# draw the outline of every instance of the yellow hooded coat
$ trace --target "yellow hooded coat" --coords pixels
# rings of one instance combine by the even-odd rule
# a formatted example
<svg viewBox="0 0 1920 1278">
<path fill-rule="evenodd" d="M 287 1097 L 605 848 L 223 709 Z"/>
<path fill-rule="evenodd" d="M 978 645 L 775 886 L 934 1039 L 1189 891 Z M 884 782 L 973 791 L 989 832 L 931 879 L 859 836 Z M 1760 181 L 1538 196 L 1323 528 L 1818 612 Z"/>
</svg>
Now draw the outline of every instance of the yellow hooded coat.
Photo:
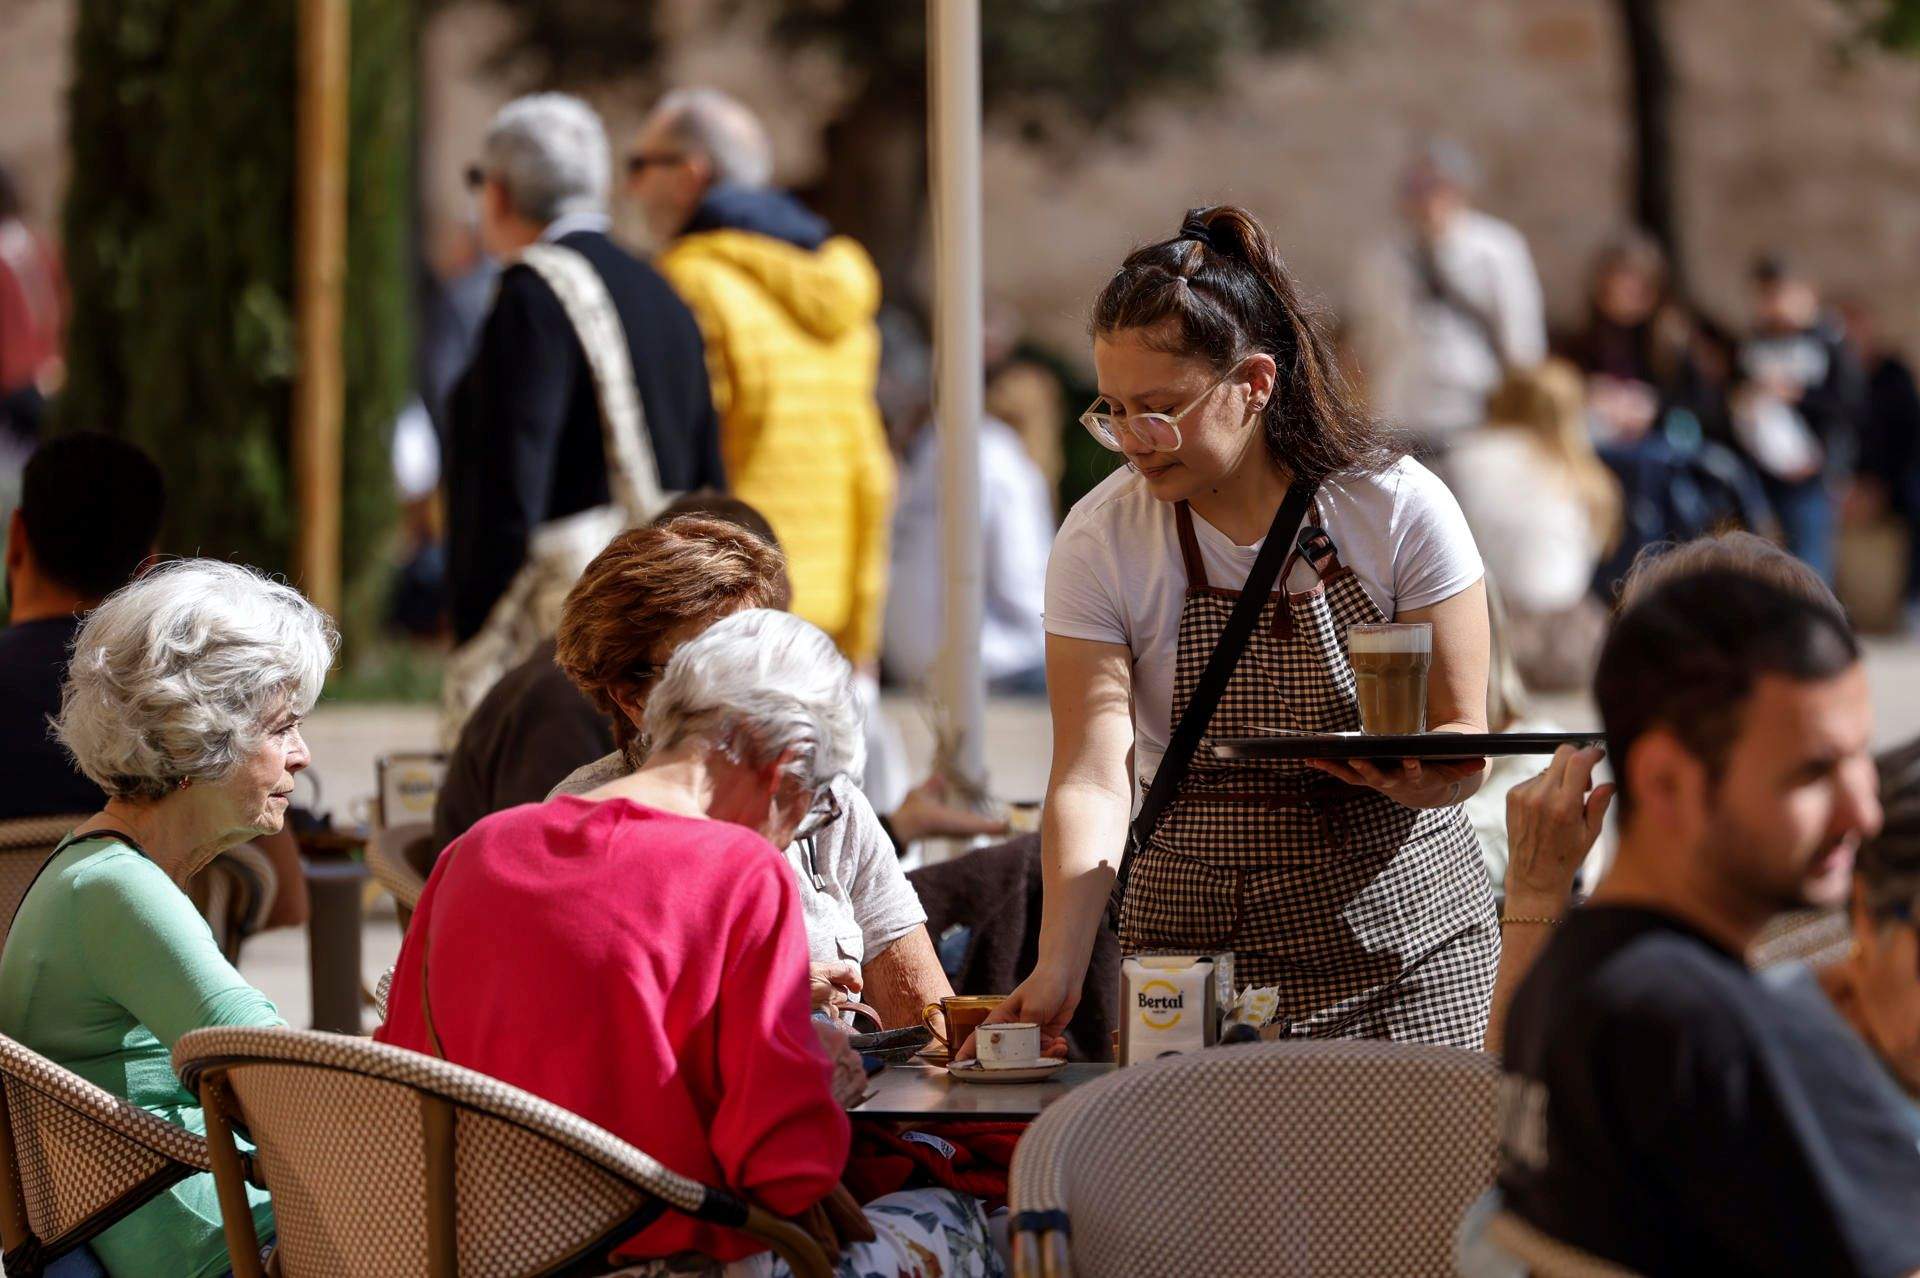
<svg viewBox="0 0 1920 1278">
<path fill-rule="evenodd" d="M 880 279 L 870 256 L 850 238 L 833 237 L 813 251 L 752 231 L 725 229 L 690 233 L 672 244 L 656 264 L 696 315 L 704 338 L 730 491 L 762 511 L 782 542 L 791 570 L 794 612 L 824 629 L 851 660 L 864 663 L 877 657 L 884 597 L 894 468 L 874 395 L 878 371 Z"/>
</svg>

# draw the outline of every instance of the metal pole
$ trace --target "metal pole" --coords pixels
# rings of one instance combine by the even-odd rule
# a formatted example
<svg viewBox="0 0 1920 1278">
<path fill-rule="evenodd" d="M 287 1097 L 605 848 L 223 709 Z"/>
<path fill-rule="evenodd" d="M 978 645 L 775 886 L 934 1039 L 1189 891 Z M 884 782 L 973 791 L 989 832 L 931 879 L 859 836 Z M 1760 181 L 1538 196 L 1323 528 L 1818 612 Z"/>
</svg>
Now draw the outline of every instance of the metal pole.
<svg viewBox="0 0 1920 1278">
<path fill-rule="evenodd" d="M 938 670 L 937 691 L 945 713 L 949 753 L 943 761 L 962 793 L 984 794 L 986 785 L 983 745 L 985 703 L 979 651 L 983 608 L 978 430 L 984 409 L 981 174 L 980 26 L 978 0 L 928 0 L 931 171 L 935 268 L 935 407 L 944 487 L 940 506 L 945 568 L 945 639 Z"/>
<path fill-rule="evenodd" d="M 299 356 L 293 407 L 293 464 L 298 516 L 296 563 L 299 584 L 320 608 L 338 614 L 341 588 L 341 452 L 343 401 L 342 322 L 346 232 L 349 32 L 349 0 L 300 0 L 297 49 L 298 87 L 296 158 L 296 307 Z"/>
</svg>

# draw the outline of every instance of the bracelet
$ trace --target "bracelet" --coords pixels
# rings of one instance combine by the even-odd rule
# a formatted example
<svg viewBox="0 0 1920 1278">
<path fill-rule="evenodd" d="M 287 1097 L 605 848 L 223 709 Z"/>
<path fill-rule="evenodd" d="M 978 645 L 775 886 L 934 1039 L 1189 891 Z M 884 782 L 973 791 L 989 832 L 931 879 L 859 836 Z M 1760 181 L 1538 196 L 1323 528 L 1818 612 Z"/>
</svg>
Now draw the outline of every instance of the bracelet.
<svg viewBox="0 0 1920 1278">
<path fill-rule="evenodd" d="M 1557 926 L 1563 919 L 1559 917 L 1541 916 L 1514 916 L 1502 914 L 1499 920 L 1500 925 L 1504 927 L 1509 924 L 1523 924 L 1551 926 Z"/>
</svg>

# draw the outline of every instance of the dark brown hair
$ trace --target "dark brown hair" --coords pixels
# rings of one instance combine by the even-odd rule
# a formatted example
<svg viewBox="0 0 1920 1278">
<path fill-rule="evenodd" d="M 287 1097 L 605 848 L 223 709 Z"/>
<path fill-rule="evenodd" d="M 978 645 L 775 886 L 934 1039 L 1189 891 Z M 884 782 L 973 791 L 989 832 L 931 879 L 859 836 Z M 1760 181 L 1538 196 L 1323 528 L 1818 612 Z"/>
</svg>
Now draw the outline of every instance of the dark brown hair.
<svg viewBox="0 0 1920 1278">
<path fill-rule="evenodd" d="M 1338 367 L 1325 318 L 1305 303 L 1263 228 L 1248 212 L 1233 205 L 1191 209 L 1175 237 L 1134 250 L 1102 291 L 1094 306 L 1091 327 L 1095 337 L 1135 330 L 1150 349 L 1203 360 L 1222 373 L 1248 354 L 1268 353 L 1277 363 L 1276 389 L 1262 411 L 1264 437 L 1271 460 L 1291 473 L 1319 478 L 1355 469 L 1376 469 L 1391 463 L 1395 454 L 1370 416 L 1360 407 Z"/>
<path fill-rule="evenodd" d="M 700 515 L 685 515 L 620 534 L 590 563 L 565 600 L 557 635 L 556 660 L 569 679 L 613 720 L 616 744 L 624 751 L 636 732 L 614 693 L 637 695 L 649 681 L 648 665 L 663 638 L 691 622 L 710 623 L 739 608 L 785 609 L 792 599 L 783 553 L 736 523 Z"/>
</svg>

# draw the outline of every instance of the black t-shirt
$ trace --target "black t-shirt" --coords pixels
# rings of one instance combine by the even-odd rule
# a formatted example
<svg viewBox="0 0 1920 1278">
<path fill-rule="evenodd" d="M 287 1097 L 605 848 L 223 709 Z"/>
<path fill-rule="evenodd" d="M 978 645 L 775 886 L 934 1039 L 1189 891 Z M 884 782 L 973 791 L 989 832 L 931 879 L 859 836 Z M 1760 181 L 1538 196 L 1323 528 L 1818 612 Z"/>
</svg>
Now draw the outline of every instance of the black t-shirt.
<svg viewBox="0 0 1920 1278">
<path fill-rule="evenodd" d="M 1842 1020 L 1807 1016 L 1764 986 L 1738 958 L 1671 917 L 1641 909 L 1590 906 L 1571 913 L 1515 996 L 1506 1034 L 1500 1186 L 1507 1203 L 1518 1215 L 1555 1237 L 1645 1274 L 1822 1274 L 1893 1278 L 1920 1270 L 1920 1155 L 1907 1118 L 1889 1098 L 1877 1063 Z"/>
<path fill-rule="evenodd" d="M 52 735 L 50 720 L 58 711 L 71 645 L 81 623 L 77 615 L 27 622 L 0 629 L 0 819 L 71 814 L 92 814 L 105 804 L 105 794 L 75 768 L 69 755 Z"/>
<path fill-rule="evenodd" d="M 579 767 L 603 757 L 614 748 L 609 720 L 568 679 L 554 661 L 555 644 L 550 639 L 495 684 L 469 717 L 451 754 L 434 813 L 435 844 L 441 849 L 485 816 L 519 804 L 542 802 L 553 787 Z"/>
</svg>

